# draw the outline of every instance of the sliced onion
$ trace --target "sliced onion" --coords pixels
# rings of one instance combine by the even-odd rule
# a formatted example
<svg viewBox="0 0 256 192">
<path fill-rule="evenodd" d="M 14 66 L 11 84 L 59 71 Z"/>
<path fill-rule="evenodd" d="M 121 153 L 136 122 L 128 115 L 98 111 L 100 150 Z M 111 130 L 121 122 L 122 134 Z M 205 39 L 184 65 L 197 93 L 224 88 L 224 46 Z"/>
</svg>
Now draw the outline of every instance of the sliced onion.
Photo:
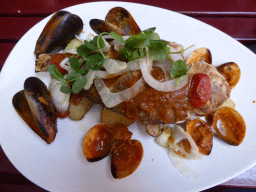
<svg viewBox="0 0 256 192">
<path fill-rule="evenodd" d="M 107 57 L 104 62 L 103 66 L 106 70 L 108 73 L 113 74 L 120 72 L 120 71 L 125 69 L 127 66 L 126 62 L 123 62 L 118 60 L 112 59 Z"/>
<path fill-rule="evenodd" d="M 66 70 L 69 71 L 70 70 L 70 66 L 68 62 L 69 60 L 69 58 L 67 57 L 60 62 L 60 67 L 61 67 Z"/>
<path fill-rule="evenodd" d="M 111 47 L 109 43 L 103 38 L 104 44 L 105 42 L 105 47 L 101 49 L 103 52 L 109 52 Z"/>
<path fill-rule="evenodd" d="M 96 88 L 103 102 L 106 106 L 106 107 L 110 108 L 114 107 L 119 104 L 123 102 L 131 99 L 138 94 L 140 90 L 144 87 L 144 83 L 143 78 L 140 78 L 133 86 L 122 91 L 115 93 L 111 92 L 109 88 L 107 87 L 102 79 L 95 79 L 94 82 Z"/>
<path fill-rule="evenodd" d="M 198 178 L 197 174 L 191 171 L 184 161 L 184 156 L 188 159 L 197 159 L 201 157 L 199 153 L 199 150 L 192 138 L 179 126 L 175 125 L 176 126 L 172 127 L 165 125 L 165 129 L 163 133 L 156 139 L 157 144 L 168 149 L 169 150 L 168 155 L 173 165 L 177 168 L 179 172 L 185 176 L 190 179 Z M 176 153 L 179 146 L 170 146 L 171 141 L 174 141 L 174 143 L 178 143 L 183 139 L 188 139 L 193 149 L 191 150 L 191 154 L 186 154 L 186 156 L 183 155 L 181 156 Z"/>
<path fill-rule="evenodd" d="M 170 57 L 175 61 L 180 60 L 184 60 L 181 54 L 179 53 L 177 54 L 169 54 Z M 168 45 L 170 47 L 170 51 L 173 52 L 178 52 L 178 50 L 173 47 Z"/>
<path fill-rule="evenodd" d="M 181 82 L 180 81 L 176 87 L 176 79 L 160 82 L 153 78 L 150 72 L 151 70 L 153 61 L 152 60 L 149 56 L 145 57 L 148 58 L 145 60 L 141 59 L 140 62 L 140 66 L 143 77 L 146 83 L 153 88 L 159 91 L 164 92 L 169 92 L 174 91 L 180 89 L 186 85 L 188 81 L 188 77 L 186 76 L 183 78 Z"/>
<path fill-rule="evenodd" d="M 172 63 L 173 64 L 171 60 L 167 59 L 165 59 L 161 61 L 154 61 L 153 64 L 154 67 L 160 67 L 164 73 L 165 77 L 165 80 L 169 80 L 171 79 L 170 75 L 170 71 L 172 67 Z"/>
<path fill-rule="evenodd" d="M 129 61 L 126 68 L 117 73 L 110 74 L 110 73 L 106 71 L 102 71 L 100 70 L 96 71 L 96 76 L 97 78 L 106 79 L 112 78 L 123 74 L 128 72 L 133 71 L 140 70 L 140 61 L 139 59 L 137 60 Z"/>
<path fill-rule="evenodd" d="M 184 159 L 179 156 L 174 152 L 171 150 L 170 149 L 168 153 L 169 159 L 170 159 L 172 164 L 176 167 L 179 172 L 187 178 L 190 179 L 194 179 L 198 178 L 198 175 L 192 171 L 190 169 L 186 164 L 184 161 Z"/>
<path fill-rule="evenodd" d="M 86 77 L 87 81 L 86 84 L 84 88 L 85 90 L 89 90 L 89 89 L 93 83 L 94 78 L 95 80 L 96 71 L 90 69 L 88 73 L 87 72 Z"/>
<path fill-rule="evenodd" d="M 78 54 L 76 50 L 78 49 L 65 49 L 67 50 L 63 50 L 63 53 Z"/>
<path fill-rule="evenodd" d="M 64 116 L 64 114 L 68 114 L 68 110 L 69 104 L 70 93 L 67 93 L 67 94 L 60 91 L 61 83 L 55 79 L 52 78 L 49 85 L 49 90 L 51 93 L 53 102 L 56 109 L 59 114 L 61 114 L 61 116 Z"/>
<path fill-rule="evenodd" d="M 201 158 L 198 147 L 197 146 L 192 137 L 179 126 L 175 124 L 174 128 L 171 128 L 171 135 L 174 140 L 173 143 L 171 139 L 168 140 L 168 144 L 171 149 L 179 155 L 187 159 L 197 159 Z M 190 152 L 188 152 L 184 149 L 182 145 L 181 146 L 177 145 L 183 140 L 188 140 L 189 143 L 191 148 Z"/>
</svg>

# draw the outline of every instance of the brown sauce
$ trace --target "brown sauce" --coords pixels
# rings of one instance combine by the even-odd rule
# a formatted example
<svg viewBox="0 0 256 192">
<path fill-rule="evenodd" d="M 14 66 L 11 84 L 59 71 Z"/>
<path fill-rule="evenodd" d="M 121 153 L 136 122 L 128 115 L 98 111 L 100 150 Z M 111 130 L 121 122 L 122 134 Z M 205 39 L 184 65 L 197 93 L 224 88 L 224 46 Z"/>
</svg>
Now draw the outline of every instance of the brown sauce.
<svg viewBox="0 0 256 192">
<path fill-rule="evenodd" d="M 120 107 L 121 111 L 130 119 L 134 120 L 138 120 L 144 116 L 145 118 L 152 117 L 147 119 L 154 119 L 154 122 L 149 122 L 150 124 L 165 123 L 172 123 L 183 120 L 187 117 L 187 112 L 191 107 L 188 101 L 188 86 L 184 86 L 183 88 L 176 91 L 170 92 L 162 92 L 158 91 L 151 87 L 146 84 L 145 83 L 145 87 L 143 91 L 132 99 L 128 101 L 122 103 Z M 158 68 L 154 67 L 151 72 L 153 77 L 159 81 L 164 81 L 164 76 L 163 71 Z"/>
</svg>

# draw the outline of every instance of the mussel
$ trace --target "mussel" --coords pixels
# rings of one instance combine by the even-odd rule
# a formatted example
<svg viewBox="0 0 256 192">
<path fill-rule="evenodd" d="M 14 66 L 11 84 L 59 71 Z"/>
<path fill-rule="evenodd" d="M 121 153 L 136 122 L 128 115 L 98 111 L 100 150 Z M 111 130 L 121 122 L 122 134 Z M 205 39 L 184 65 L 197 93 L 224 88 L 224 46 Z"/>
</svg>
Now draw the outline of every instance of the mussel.
<svg viewBox="0 0 256 192">
<path fill-rule="evenodd" d="M 83 27 L 83 23 L 82 19 L 78 16 L 67 11 L 59 11 L 53 15 L 44 28 L 42 32 L 37 41 L 34 53 L 37 57 L 39 55 L 37 54 L 57 52 L 62 49 L 64 49 L 68 42 L 75 38 L 75 35 L 79 35 L 82 31 Z"/>
<path fill-rule="evenodd" d="M 209 64 L 212 64 L 212 56 L 210 50 L 208 48 L 202 47 L 203 48 L 199 48 L 195 50 L 191 53 L 187 59 L 186 63 L 188 64 L 186 65 L 191 65 L 191 64 L 202 60 Z"/>
<path fill-rule="evenodd" d="M 128 35 L 132 35 L 140 33 L 141 31 L 139 27 L 134 19 L 130 13 L 125 9 L 121 7 L 113 7 L 108 13 L 105 18 L 105 21 L 110 23 L 116 26 L 126 32 Z"/>
<path fill-rule="evenodd" d="M 141 143 L 137 140 L 131 140 L 132 133 L 128 129 L 127 127 L 123 125 L 118 123 L 114 125 L 112 125 L 105 123 L 101 123 L 94 126 L 89 130 L 84 139 L 83 145 L 83 149 L 84 157 L 88 160 L 86 161 L 92 162 L 97 161 L 102 159 L 110 154 L 112 155 L 111 164 L 111 171 L 114 178 L 119 179 L 126 177 L 133 173 L 138 167 L 142 160 L 143 154 L 143 148 Z"/>
<path fill-rule="evenodd" d="M 98 19 L 93 19 L 90 21 L 90 25 L 93 30 L 98 34 L 102 33 L 103 32 L 108 32 L 113 31 L 123 36 L 126 35 L 132 35 L 140 33 L 141 31 L 139 27 L 134 19 L 131 15 L 126 9 L 119 7 L 115 7 L 110 10 L 106 16 L 105 21 Z"/>
<path fill-rule="evenodd" d="M 49 144 L 54 141 L 57 131 L 57 119 L 56 110 L 53 103 L 50 93 L 47 88 L 45 84 L 39 79 L 35 77 L 30 77 L 25 80 L 24 86 L 24 90 L 20 91 L 14 95 L 12 103 L 14 107 L 18 113 L 22 118 L 30 127 L 30 128 Z"/>
<path fill-rule="evenodd" d="M 193 139 L 198 147 L 199 148 L 199 152 L 204 155 L 208 155 L 211 153 L 213 142 L 213 134 L 211 129 L 207 123 L 200 119 L 197 119 L 187 122 L 186 126 L 186 130 L 188 134 L 190 134 Z"/>
</svg>

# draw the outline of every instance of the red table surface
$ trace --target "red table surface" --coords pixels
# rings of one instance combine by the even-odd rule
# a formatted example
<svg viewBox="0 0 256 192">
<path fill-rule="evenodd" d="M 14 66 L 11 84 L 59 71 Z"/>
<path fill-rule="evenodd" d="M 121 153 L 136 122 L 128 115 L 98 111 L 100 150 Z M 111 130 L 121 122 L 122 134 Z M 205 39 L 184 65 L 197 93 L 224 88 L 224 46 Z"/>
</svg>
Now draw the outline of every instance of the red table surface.
<svg viewBox="0 0 256 192">
<path fill-rule="evenodd" d="M 169 1 L 153 0 L 128 0 L 125 2 L 132 2 L 155 6 L 178 12 L 195 18 L 209 24 L 226 33 L 247 46 L 256 44 L 256 0 L 217 0 L 213 1 L 195 0 L 191 1 L 185 0 L 173 0 Z M 55 12 L 66 7 L 92 1 L 72 0 L 74 1 L 66 0 L 2 0 L 0 3 L 0 21 L 1 25 L 0 36 L 0 43 L 1 47 L 0 56 L 0 70 L 9 54 L 15 45 L 26 32 L 37 23 L 46 17 Z M 0 146 L 0 191 L 45 191 L 29 181 L 18 172 L 13 166 L 4 153 Z M 224 186 L 218 186 L 205 191 L 230 191 L 237 190 L 237 188 L 228 188 Z"/>
</svg>

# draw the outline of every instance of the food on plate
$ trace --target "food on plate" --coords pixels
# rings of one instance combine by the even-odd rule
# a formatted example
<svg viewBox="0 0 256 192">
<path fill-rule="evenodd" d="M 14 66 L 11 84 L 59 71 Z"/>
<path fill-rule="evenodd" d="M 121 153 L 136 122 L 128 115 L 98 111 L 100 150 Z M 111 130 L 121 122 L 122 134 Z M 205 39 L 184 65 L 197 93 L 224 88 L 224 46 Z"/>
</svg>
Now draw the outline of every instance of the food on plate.
<svg viewBox="0 0 256 192">
<path fill-rule="evenodd" d="M 164 130 L 165 129 L 163 124 L 152 125 L 148 124 L 144 126 L 146 126 L 146 132 L 150 135 L 154 137 L 159 137 L 157 136 L 161 135 Z"/>
<path fill-rule="evenodd" d="M 86 39 L 78 35 L 82 30 L 83 22 L 79 17 L 63 10 L 55 14 L 47 24 L 37 42 L 35 50 L 36 60 L 36 72 L 47 71 L 51 74 L 49 90 L 36 80 L 39 85 L 36 89 L 38 93 L 46 92 L 47 98 L 51 97 L 51 106 L 47 105 L 46 110 L 52 110 L 53 117 L 49 122 L 56 125 L 56 117 L 64 118 L 68 117 L 73 120 L 81 120 L 94 104 L 100 104 L 103 108 L 101 115 L 101 123 L 93 126 L 85 136 L 83 144 L 83 152 L 86 159 L 91 162 L 100 160 L 111 154 L 111 169 L 113 177 L 118 179 L 126 177 L 134 172 L 142 161 L 143 153 L 142 144 L 137 140 L 131 140 L 132 134 L 127 127 L 137 120 L 145 125 L 147 133 L 156 138 L 157 143 L 170 151 L 169 155 L 173 163 L 182 173 L 186 172 L 183 166 L 179 166 L 177 157 L 188 159 L 200 159 L 202 155 L 209 155 L 213 146 L 213 134 L 232 145 L 239 145 L 243 140 L 246 130 L 245 122 L 240 114 L 235 110 L 224 106 L 234 106 L 229 99 L 232 89 L 239 80 L 241 72 L 237 64 L 233 62 L 227 63 L 217 67 L 212 64 L 212 56 L 210 50 L 204 47 L 194 50 L 188 58 L 184 58 L 184 53 L 194 45 L 185 48 L 178 43 L 162 40 L 154 27 L 142 31 L 128 11 L 120 7 L 115 7 L 110 10 L 106 16 L 105 20 L 91 19 L 89 24 L 96 34 L 89 34 Z M 27 86 L 23 92 L 17 93 L 14 97 L 14 106 L 20 115 L 30 110 L 34 113 L 39 111 L 30 100 L 29 93 L 31 87 Z M 30 121 L 25 120 L 36 116 L 27 114 L 22 117 L 33 130 L 46 139 L 51 138 L 49 143 L 53 141 L 57 130 L 55 125 L 46 130 L 52 134 L 45 135 L 38 132 L 35 127 L 36 118 Z M 23 111 L 20 107 L 20 103 L 26 103 L 26 107 Z M 59 47 L 63 48 L 62 52 L 56 53 Z M 200 119 L 205 116 L 207 123 Z M 45 104 L 43 99 L 40 104 Z"/>
<path fill-rule="evenodd" d="M 86 159 L 91 162 L 97 161 L 102 159 L 110 154 L 112 155 L 111 162 L 111 171 L 114 178 L 120 179 L 128 176 L 134 172 L 138 167 L 142 160 L 143 154 L 143 148 L 141 143 L 137 140 L 131 140 L 132 133 L 128 129 L 127 127 L 121 124 L 111 125 L 105 123 L 101 123 L 94 126 L 88 131 L 84 139 L 83 146 L 83 152 Z"/>
<path fill-rule="evenodd" d="M 95 103 L 85 97 L 83 93 L 82 95 L 83 92 L 79 92 L 81 93 L 75 94 L 71 93 L 71 95 L 69 105 L 69 118 L 76 121 L 79 120 L 81 120 L 85 115 L 91 108 L 94 104 Z"/>
<path fill-rule="evenodd" d="M 232 89 L 235 87 L 239 80 L 241 75 L 241 71 L 238 65 L 234 62 L 229 62 L 225 63 L 221 65 L 217 66 L 217 70 L 224 76 L 229 84 L 231 90 Z"/>
<path fill-rule="evenodd" d="M 59 11 L 53 15 L 44 28 L 36 43 L 36 47 L 34 53 L 36 56 L 43 53 L 51 53 L 54 51 L 56 52 L 65 48 L 68 42 L 75 38 L 75 35 L 79 35 L 82 31 L 83 27 L 83 23 L 82 19 L 78 16 L 70 13 L 71 12 L 65 11 Z"/>
<path fill-rule="evenodd" d="M 208 48 L 202 47 L 203 48 L 199 48 L 193 51 L 192 54 L 190 54 L 186 61 L 187 65 L 189 66 L 191 64 L 202 60 L 209 64 L 213 63 L 212 62 L 212 58 L 210 50 Z"/>
<path fill-rule="evenodd" d="M 191 80 L 190 91 L 188 97 L 189 101 L 193 107 L 197 108 L 201 108 L 205 106 L 209 100 L 211 96 L 212 89 L 209 76 L 206 74 L 200 73 L 194 74 Z"/>
<path fill-rule="evenodd" d="M 114 125 L 120 123 L 127 127 L 133 123 L 134 121 L 131 120 L 115 112 L 104 107 L 102 110 L 101 115 L 101 123 L 106 123 L 112 125 Z"/>
<path fill-rule="evenodd" d="M 236 146 L 242 143 L 243 140 L 245 136 L 246 130 L 246 125 L 244 120 L 240 113 L 235 110 L 235 109 L 228 107 L 223 107 L 218 109 L 214 112 L 212 124 L 210 125 L 215 135 L 227 143 L 231 145 L 235 145 Z"/>
<path fill-rule="evenodd" d="M 44 140 L 49 144 L 53 142 L 55 138 L 57 131 L 57 117 L 55 108 L 52 99 L 51 95 L 46 86 L 41 80 L 35 77 L 30 77 L 25 80 L 24 86 L 24 90 L 21 91 L 15 94 L 13 98 L 13 105 L 18 113 L 26 123 L 30 126 L 32 130 L 36 133 Z"/>
<path fill-rule="evenodd" d="M 187 122 L 186 126 L 186 130 L 188 134 L 192 137 L 199 149 L 199 152 L 204 155 L 209 155 L 211 152 L 213 144 L 213 135 L 212 131 L 210 127 L 207 123 L 200 119 L 197 119 Z"/>
<path fill-rule="evenodd" d="M 125 142 L 120 145 L 113 151 L 111 161 L 111 172 L 114 178 L 119 179 L 121 179 L 130 175 L 137 169 L 140 164 L 142 160 L 143 154 L 143 147 L 140 141 L 136 140 L 130 140 L 127 142 Z"/>
</svg>

